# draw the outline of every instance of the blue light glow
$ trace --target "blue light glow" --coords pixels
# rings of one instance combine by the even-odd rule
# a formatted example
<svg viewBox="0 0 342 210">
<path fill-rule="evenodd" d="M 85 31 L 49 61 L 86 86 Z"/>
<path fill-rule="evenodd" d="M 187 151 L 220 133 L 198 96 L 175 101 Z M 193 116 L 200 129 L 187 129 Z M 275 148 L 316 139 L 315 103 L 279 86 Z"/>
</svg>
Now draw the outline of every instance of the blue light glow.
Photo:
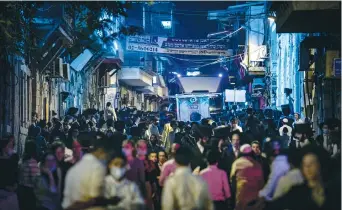
<svg viewBox="0 0 342 210">
<path fill-rule="evenodd" d="M 161 21 L 162 26 L 166 29 L 171 29 L 171 21 Z"/>
</svg>

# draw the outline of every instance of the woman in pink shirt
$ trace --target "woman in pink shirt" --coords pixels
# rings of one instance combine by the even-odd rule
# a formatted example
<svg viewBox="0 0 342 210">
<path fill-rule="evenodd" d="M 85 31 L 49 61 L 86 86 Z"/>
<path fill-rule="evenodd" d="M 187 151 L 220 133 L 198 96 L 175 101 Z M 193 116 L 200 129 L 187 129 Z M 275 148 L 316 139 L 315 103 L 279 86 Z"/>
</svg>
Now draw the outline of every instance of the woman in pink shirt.
<svg viewBox="0 0 342 210">
<path fill-rule="evenodd" d="M 231 196 L 230 188 L 228 182 L 228 178 L 226 172 L 222 170 L 217 167 L 219 156 L 218 157 L 218 152 L 213 151 L 209 151 L 207 154 L 207 159 L 209 166 L 205 169 L 200 172 L 200 176 L 205 180 L 208 185 L 209 191 L 214 204 L 216 210 L 224 210 L 228 208 L 228 200 Z"/>
</svg>

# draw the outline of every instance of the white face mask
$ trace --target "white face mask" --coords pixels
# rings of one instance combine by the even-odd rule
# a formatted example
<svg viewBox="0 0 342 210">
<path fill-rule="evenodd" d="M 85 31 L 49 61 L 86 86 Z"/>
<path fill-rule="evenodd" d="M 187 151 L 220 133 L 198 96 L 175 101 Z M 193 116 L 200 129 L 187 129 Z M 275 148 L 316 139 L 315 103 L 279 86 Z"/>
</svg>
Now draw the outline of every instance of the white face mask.
<svg viewBox="0 0 342 210">
<path fill-rule="evenodd" d="M 147 153 L 147 151 L 146 150 L 142 150 L 138 149 L 137 152 L 138 155 L 146 155 Z"/>
<path fill-rule="evenodd" d="M 117 180 L 121 179 L 125 174 L 126 172 L 126 168 L 123 168 L 113 167 L 111 168 L 110 169 L 110 174 Z"/>
<path fill-rule="evenodd" d="M 132 150 L 123 148 L 122 151 L 125 155 L 127 157 L 128 156 L 132 156 Z"/>
</svg>

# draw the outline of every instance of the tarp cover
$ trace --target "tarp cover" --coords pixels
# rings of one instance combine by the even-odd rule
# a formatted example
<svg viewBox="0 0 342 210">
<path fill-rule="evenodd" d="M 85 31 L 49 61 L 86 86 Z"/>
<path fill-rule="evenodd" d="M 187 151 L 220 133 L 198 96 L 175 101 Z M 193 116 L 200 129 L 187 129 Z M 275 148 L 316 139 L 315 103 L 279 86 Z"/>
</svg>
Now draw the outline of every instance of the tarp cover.
<svg viewBox="0 0 342 210">
<path fill-rule="evenodd" d="M 209 93 L 213 93 L 218 92 L 218 91 L 220 84 L 222 78 L 218 77 L 180 77 L 179 80 L 182 87 L 185 93 L 191 93 L 194 91 L 209 91 Z"/>
</svg>

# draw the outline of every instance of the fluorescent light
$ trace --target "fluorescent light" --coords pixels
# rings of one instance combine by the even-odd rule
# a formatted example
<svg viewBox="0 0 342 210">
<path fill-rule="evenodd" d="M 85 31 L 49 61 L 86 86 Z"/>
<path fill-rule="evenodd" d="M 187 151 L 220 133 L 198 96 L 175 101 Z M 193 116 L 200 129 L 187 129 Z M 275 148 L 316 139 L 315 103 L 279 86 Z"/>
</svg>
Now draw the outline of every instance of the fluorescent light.
<svg viewBox="0 0 342 210">
<path fill-rule="evenodd" d="M 161 21 L 162 26 L 166 29 L 171 29 L 171 21 Z"/>
<path fill-rule="evenodd" d="M 221 73 L 217 76 L 222 77 L 223 75 Z"/>
<path fill-rule="evenodd" d="M 117 50 L 119 49 L 117 41 L 115 39 L 114 44 L 114 49 Z"/>
<path fill-rule="evenodd" d="M 199 71 L 194 71 L 192 72 L 187 72 L 187 76 L 197 76 L 201 74 L 201 72 Z"/>
</svg>

